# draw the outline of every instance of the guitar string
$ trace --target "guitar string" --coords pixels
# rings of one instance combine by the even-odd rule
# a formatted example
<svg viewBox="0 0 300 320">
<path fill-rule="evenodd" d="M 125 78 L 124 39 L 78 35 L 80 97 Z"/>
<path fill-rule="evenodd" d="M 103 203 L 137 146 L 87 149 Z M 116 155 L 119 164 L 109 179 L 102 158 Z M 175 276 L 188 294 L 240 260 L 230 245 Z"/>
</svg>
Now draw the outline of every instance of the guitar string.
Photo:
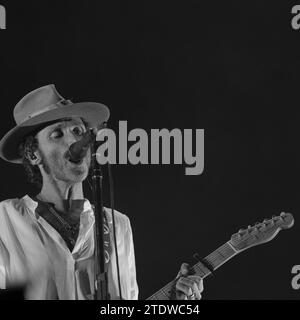
<svg viewBox="0 0 300 320">
<path fill-rule="evenodd" d="M 230 255 L 231 257 L 233 252 L 234 254 L 232 247 L 231 249 L 227 243 L 225 243 L 214 252 L 204 259 L 210 262 L 223 262 L 225 258 L 226 259 L 230 258 Z M 157 293 L 153 295 L 148 299 L 150 299 L 154 297 L 157 297 L 160 293 L 160 291 L 163 296 L 166 296 L 165 292 L 170 293 L 172 293 L 172 286 L 174 285 L 173 282 L 171 282 L 166 285 Z M 192 269 L 195 269 L 195 267 L 200 267 L 200 265 L 199 263 L 192 266 Z M 226 253 L 224 254 L 226 255 L 221 254 L 221 260 L 220 257 L 220 252 Z M 229 252 L 229 256 L 228 254 Z"/>
<path fill-rule="evenodd" d="M 212 253 L 203 259 L 203 261 L 208 262 L 213 266 L 213 269 L 216 269 L 220 263 L 235 256 L 238 252 L 233 249 L 228 243 L 224 244 L 218 248 Z M 175 280 L 173 280 L 156 293 L 149 297 L 148 300 L 150 300 L 153 298 L 161 295 L 160 292 L 165 296 L 168 297 L 165 292 L 169 293 L 173 293 L 171 292 L 174 291 L 174 284 Z M 198 263 L 191 267 L 192 269 L 199 268 L 201 271 L 200 263 Z M 202 270 L 203 271 L 205 276 L 208 274 Z M 252 235 L 248 235 L 248 239 L 250 236 Z"/>
<path fill-rule="evenodd" d="M 222 262 L 227 259 L 231 258 L 236 252 L 230 247 L 228 243 L 225 243 L 205 258 L 203 260 L 211 262 L 209 263 L 218 262 Z M 170 293 L 175 290 L 171 287 L 173 287 L 175 281 L 173 280 L 162 288 L 159 291 L 148 298 L 150 300 L 162 294 L 163 295 L 168 297 L 165 293 L 165 292 Z M 200 264 L 198 263 L 191 267 L 193 270 L 196 266 L 200 266 Z M 221 260 L 219 256 L 221 251 L 222 252 L 226 255 L 221 255 Z"/>
</svg>

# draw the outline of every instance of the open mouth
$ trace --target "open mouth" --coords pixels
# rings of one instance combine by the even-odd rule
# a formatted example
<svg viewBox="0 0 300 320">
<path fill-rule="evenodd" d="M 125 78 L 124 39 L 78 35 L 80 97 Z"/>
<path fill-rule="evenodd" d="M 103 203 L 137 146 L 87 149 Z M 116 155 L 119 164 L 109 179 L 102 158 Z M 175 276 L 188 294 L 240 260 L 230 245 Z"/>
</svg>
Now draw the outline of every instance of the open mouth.
<svg viewBox="0 0 300 320">
<path fill-rule="evenodd" d="M 77 159 L 70 158 L 72 157 L 69 155 L 65 155 L 67 156 L 64 158 L 68 159 L 66 160 L 73 164 L 77 165 L 81 165 L 83 162 L 83 158 Z"/>
<path fill-rule="evenodd" d="M 83 163 L 83 159 L 76 160 L 70 159 L 67 160 L 73 164 L 79 165 Z"/>
</svg>

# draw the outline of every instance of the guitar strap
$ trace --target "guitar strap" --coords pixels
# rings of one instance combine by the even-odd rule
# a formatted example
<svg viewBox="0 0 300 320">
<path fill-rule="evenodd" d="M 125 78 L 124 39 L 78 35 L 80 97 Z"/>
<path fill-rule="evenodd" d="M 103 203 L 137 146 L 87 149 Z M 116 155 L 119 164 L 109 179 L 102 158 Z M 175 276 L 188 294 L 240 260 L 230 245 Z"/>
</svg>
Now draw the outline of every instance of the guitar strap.
<svg viewBox="0 0 300 320">
<path fill-rule="evenodd" d="M 111 252 L 110 233 L 110 232 L 107 219 L 107 214 L 104 208 L 103 210 L 104 215 L 103 224 L 103 230 L 104 248 L 105 268 L 105 272 L 107 272 L 110 261 Z M 94 206 L 92 206 L 93 210 L 94 212 Z"/>
<path fill-rule="evenodd" d="M 63 215 L 57 211 L 52 203 L 45 202 L 35 197 L 33 199 L 39 203 L 35 211 L 38 215 L 42 217 L 59 233 L 66 243 L 70 251 L 72 251 L 75 245 L 78 235 L 79 231 L 80 217 L 80 213 L 82 212 L 83 204 L 82 200 L 76 200 L 72 201 L 72 205 L 69 211 L 72 215 L 72 218 L 69 218 L 69 213 Z"/>
</svg>

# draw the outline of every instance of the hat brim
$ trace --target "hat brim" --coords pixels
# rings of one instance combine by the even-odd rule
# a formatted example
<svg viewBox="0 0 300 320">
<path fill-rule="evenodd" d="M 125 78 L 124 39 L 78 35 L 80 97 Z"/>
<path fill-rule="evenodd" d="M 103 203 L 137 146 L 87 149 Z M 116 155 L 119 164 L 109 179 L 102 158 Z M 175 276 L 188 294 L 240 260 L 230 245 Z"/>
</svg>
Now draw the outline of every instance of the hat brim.
<svg viewBox="0 0 300 320">
<path fill-rule="evenodd" d="M 0 157 L 9 162 L 21 164 L 22 160 L 19 153 L 19 146 L 25 136 L 34 131 L 43 124 L 60 119 L 72 117 L 79 117 L 86 121 L 89 127 L 92 128 L 96 127 L 109 119 L 110 113 L 108 107 L 100 103 L 90 102 L 80 102 L 47 111 L 39 115 L 33 117 L 23 122 L 22 124 L 18 125 L 9 131 L 0 141 Z"/>
</svg>

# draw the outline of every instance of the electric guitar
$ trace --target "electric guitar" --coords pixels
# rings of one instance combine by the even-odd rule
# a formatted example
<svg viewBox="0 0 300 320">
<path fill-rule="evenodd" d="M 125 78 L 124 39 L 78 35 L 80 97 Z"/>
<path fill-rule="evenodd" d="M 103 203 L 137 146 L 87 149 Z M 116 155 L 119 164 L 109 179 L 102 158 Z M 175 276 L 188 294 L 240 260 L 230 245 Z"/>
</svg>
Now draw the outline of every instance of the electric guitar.
<svg viewBox="0 0 300 320">
<path fill-rule="evenodd" d="M 239 253 L 251 247 L 271 241 L 278 234 L 280 230 L 292 228 L 294 221 L 292 214 L 283 212 L 279 216 L 275 216 L 270 219 L 266 219 L 261 223 L 257 223 L 253 226 L 250 226 L 246 229 L 241 229 L 236 233 L 231 236 L 231 239 L 206 257 L 191 267 L 191 273 L 199 276 L 203 279 L 209 275 L 219 267 Z M 174 300 L 176 295 L 175 286 L 177 279 L 174 279 L 157 292 L 148 298 L 147 300 Z"/>
</svg>

